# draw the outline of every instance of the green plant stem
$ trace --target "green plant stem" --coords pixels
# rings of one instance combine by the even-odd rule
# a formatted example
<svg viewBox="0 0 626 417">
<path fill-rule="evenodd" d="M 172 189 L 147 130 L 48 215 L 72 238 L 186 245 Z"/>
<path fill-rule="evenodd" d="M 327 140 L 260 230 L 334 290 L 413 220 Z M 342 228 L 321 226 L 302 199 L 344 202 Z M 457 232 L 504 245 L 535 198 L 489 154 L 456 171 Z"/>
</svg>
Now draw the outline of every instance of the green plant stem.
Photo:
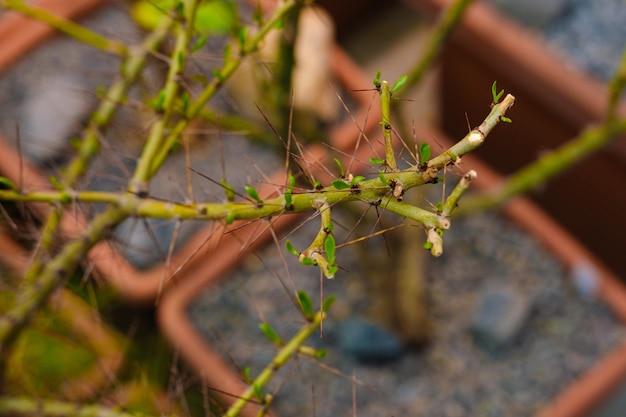
<svg viewBox="0 0 626 417">
<path fill-rule="evenodd" d="M 168 156 L 172 148 L 177 142 L 180 135 L 188 125 L 189 121 L 195 118 L 206 104 L 233 74 L 240 65 L 244 58 L 254 52 L 270 30 L 274 29 L 282 20 L 290 10 L 298 4 L 298 0 L 285 0 L 277 9 L 274 13 L 264 24 L 254 36 L 246 40 L 238 55 L 229 57 L 217 74 L 211 81 L 189 106 L 184 119 L 179 121 L 172 129 L 153 159 L 150 166 L 150 174 L 154 175 Z"/>
<path fill-rule="evenodd" d="M 590 128 L 584 131 L 578 138 L 563 145 L 556 150 L 543 156 L 534 162 L 516 172 L 495 190 L 485 194 L 468 196 L 461 207 L 457 210 L 457 214 L 464 215 L 493 208 L 501 205 L 510 198 L 522 194 L 547 181 L 579 161 L 596 151 L 604 147 L 614 139 L 626 133 L 626 118 L 615 122 L 608 126 Z"/>
<path fill-rule="evenodd" d="M 100 138 L 103 130 L 112 120 L 120 103 L 124 102 L 131 87 L 136 82 L 144 67 L 148 54 L 157 49 L 170 31 L 173 21 L 169 18 L 164 18 L 159 26 L 147 36 L 141 46 L 135 48 L 131 48 L 128 57 L 124 59 L 120 66 L 120 78 L 113 83 L 103 97 L 99 106 L 92 114 L 89 123 L 82 136 L 77 156 L 68 164 L 62 179 L 63 185 L 70 188 L 75 186 L 77 179 L 83 175 L 92 159 L 100 151 Z"/>
<path fill-rule="evenodd" d="M 434 27 L 432 28 L 427 40 L 425 50 L 421 52 L 421 58 L 413 68 L 409 71 L 407 83 L 398 91 L 406 89 L 419 84 L 426 72 L 431 66 L 442 49 L 444 44 L 463 16 L 467 8 L 472 2 L 472 0 L 456 0 L 443 9 L 441 12 Z"/>
<path fill-rule="evenodd" d="M 103 238 L 107 232 L 111 230 L 130 215 L 130 211 L 123 204 L 118 207 L 110 208 L 89 224 L 79 237 L 66 244 L 61 252 L 53 259 L 45 264 L 38 275 L 35 282 L 26 282 L 16 298 L 16 303 L 10 310 L 0 317 L 0 358 L 6 353 L 10 345 L 38 308 L 44 303 L 55 288 L 74 272 L 77 266 L 86 256 L 89 249 Z"/>
<path fill-rule="evenodd" d="M 381 106 L 382 122 L 381 121 L 382 126 L 385 148 L 385 159 L 386 166 L 390 168 L 392 171 L 396 171 L 397 167 L 395 159 L 395 153 L 392 138 L 392 128 L 390 122 L 390 112 L 391 94 L 388 82 L 386 81 L 382 81 L 380 91 Z"/>
<path fill-rule="evenodd" d="M 298 352 L 300 348 L 312 333 L 319 329 L 321 323 L 324 318 L 325 314 L 321 311 L 314 315 L 312 321 L 308 323 L 288 342 L 279 351 L 269 365 L 265 367 L 262 371 L 249 386 L 246 390 L 230 408 L 224 415 L 224 417 L 235 417 L 242 411 L 246 404 L 254 400 L 256 396 L 255 387 L 259 390 L 269 382 L 278 370 L 288 362 Z"/>
<path fill-rule="evenodd" d="M 51 400 L 47 399 L 43 400 L 36 400 L 31 398 L 21 397 L 0 397 L 0 415 L 33 415 L 55 417 L 64 417 L 68 416 L 79 417 L 134 417 L 135 414 L 128 413 L 107 408 L 97 405 L 89 405 L 59 401 Z"/>
<path fill-rule="evenodd" d="M 318 233 L 309 247 L 302 252 L 299 257 L 301 262 L 305 257 L 313 260 L 320 269 L 326 278 L 333 279 L 337 268 L 328 259 L 323 256 L 325 249 L 324 247 L 326 240 L 332 232 L 333 227 L 331 213 L 331 208 L 326 199 L 322 198 L 320 199 L 313 200 L 313 204 L 320 214 L 320 222 L 321 224 Z"/>
<path fill-rule="evenodd" d="M 141 155 L 138 160 L 136 168 L 129 184 L 128 190 L 133 193 L 144 194 L 148 192 L 148 182 L 156 172 L 151 167 L 156 156 L 164 145 L 164 137 L 171 118 L 175 111 L 175 105 L 188 56 L 193 27 L 193 21 L 197 4 L 197 0 L 188 0 L 184 3 L 185 14 L 184 19 L 187 24 L 177 24 L 178 31 L 174 50 L 171 56 L 169 68 L 164 87 L 159 94 L 157 111 L 161 113 L 160 117 L 153 123 Z"/>
<path fill-rule="evenodd" d="M 441 169 L 446 165 L 453 163 L 458 163 L 457 159 L 463 155 L 474 150 L 482 144 L 488 134 L 497 124 L 501 122 L 505 114 L 513 105 L 515 100 L 514 96 L 508 94 L 500 103 L 493 105 L 490 114 L 484 120 L 479 127 L 473 129 L 460 141 L 455 144 L 446 151 L 428 161 L 427 167 Z"/>
<path fill-rule="evenodd" d="M 301 3 L 296 3 L 296 6 L 289 10 L 283 19 L 283 23 L 278 48 L 278 54 L 276 64 L 273 74 L 273 78 L 270 82 L 270 89 L 271 101 L 274 112 L 271 112 L 275 121 L 275 127 L 282 137 L 287 137 L 292 103 L 292 80 L 293 70 L 296 64 L 295 49 L 299 22 L 299 18 L 302 7 Z"/>
<path fill-rule="evenodd" d="M 161 25 L 147 37 L 141 46 L 130 50 L 129 55 L 122 61 L 120 78 L 113 83 L 106 93 L 97 109 L 92 114 L 88 125 L 83 133 L 77 154 L 67 165 L 63 172 L 61 182 L 63 186 L 71 189 L 86 171 L 90 163 L 100 150 L 100 139 L 103 129 L 108 125 L 115 115 L 118 104 L 124 101 L 130 88 L 136 81 L 145 65 L 146 58 L 149 52 L 155 50 L 165 38 L 172 24 L 171 19 L 164 19 Z M 45 257 L 52 247 L 54 239 L 62 214 L 62 207 L 57 207 L 48 217 L 44 224 L 36 254 L 25 275 L 25 281 L 30 282 L 38 276 Z M 41 201 L 54 201 L 54 199 L 45 199 Z"/>
<path fill-rule="evenodd" d="M 0 200 L 43 202 L 59 202 L 67 204 L 71 202 L 96 202 L 127 206 L 131 215 L 156 218 L 219 220 L 255 219 L 274 216 L 286 213 L 292 213 L 307 211 L 315 208 L 315 201 L 324 198 L 330 206 L 340 202 L 361 201 L 372 204 L 382 204 L 386 209 L 411 218 L 421 223 L 440 226 L 440 216 L 421 209 L 409 213 L 407 207 L 413 207 L 405 203 L 397 204 L 396 198 L 388 196 L 398 187 L 407 190 L 433 181 L 444 166 L 459 162 L 459 158 L 482 144 L 485 138 L 497 124 L 514 102 L 512 95 L 507 95 L 503 101 L 493 107 L 490 113 L 479 127 L 473 130 L 456 144 L 438 156 L 428 161 L 426 171 L 421 171 L 416 166 L 403 171 L 382 174 L 384 182 L 377 178 L 361 181 L 352 188 L 339 190 L 332 186 L 309 192 L 292 192 L 289 204 L 283 195 L 258 202 L 194 203 L 184 203 L 166 202 L 149 198 L 129 199 L 127 195 L 113 193 L 89 191 L 82 192 L 70 191 L 54 191 L 27 193 L 23 194 L 12 190 L 0 191 Z"/>
<path fill-rule="evenodd" d="M 465 174 L 457 184 L 450 195 L 446 200 L 443 206 L 442 210 L 441 215 L 447 218 L 451 216 L 452 212 L 457 206 L 460 199 L 465 193 L 468 189 L 471 183 L 477 176 L 476 171 L 471 170 Z"/>
<path fill-rule="evenodd" d="M 103 36 L 69 20 L 61 18 L 45 10 L 27 5 L 21 0 L 2 0 L 2 6 L 20 13 L 28 17 L 39 21 L 45 23 L 55 29 L 83 43 L 104 51 L 120 56 L 125 57 L 128 52 L 127 46 L 122 42 L 109 39 Z"/>
</svg>

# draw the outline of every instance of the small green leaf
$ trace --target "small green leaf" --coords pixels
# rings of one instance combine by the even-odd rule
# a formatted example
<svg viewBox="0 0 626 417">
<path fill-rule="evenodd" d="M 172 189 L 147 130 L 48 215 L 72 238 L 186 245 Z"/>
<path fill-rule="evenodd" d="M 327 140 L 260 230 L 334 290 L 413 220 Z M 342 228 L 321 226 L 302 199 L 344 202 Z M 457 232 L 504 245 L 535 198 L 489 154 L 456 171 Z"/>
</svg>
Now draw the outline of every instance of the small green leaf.
<svg viewBox="0 0 626 417">
<path fill-rule="evenodd" d="M 336 299 L 337 298 L 333 295 L 329 295 L 331 296 L 326 297 L 323 302 L 322 305 L 322 312 L 327 313 L 330 308 L 335 301 Z"/>
<path fill-rule="evenodd" d="M 398 90 L 403 87 L 406 83 L 408 79 L 408 77 L 406 74 L 397 79 L 390 91 L 392 93 L 396 92 Z"/>
<path fill-rule="evenodd" d="M 345 172 L 342 163 L 338 158 L 334 158 L 335 163 L 336 163 L 339 168 L 340 172 L 340 177 L 343 178 L 345 177 Z"/>
<path fill-rule="evenodd" d="M 254 200 L 259 204 L 262 204 L 262 201 L 259 196 L 257 190 L 250 186 L 244 186 L 244 188 L 248 196 Z"/>
<path fill-rule="evenodd" d="M 308 257 L 304 256 L 300 261 L 302 265 L 309 266 L 317 265 L 316 264 L 316 262 L 312 259 Z"/>
<path fill-rule="evenodd" d="M 299 305 L 305 317 L 310 320 L 313 316 L 314 312 L 313 311 L 313 306 L 312 301 L 310 297 L 306 292 L 302 290 L 297 290 L 297 296 Z"/>
<path fill-rule="evenodd" d="M 263 25 L 264 21 L 264 17 L 263 10 L 261 6 L 261 2 L 257 2 L 257 6 L 252 16 L 253 21 L 259 26 L 259 27 Z"/>
<path fill-rule="evenodd" d="M 497 81 L 493 81 L 495 82 L 492 85 L 492 96 L 493 104 L 498 104 L 500 100 L 500 99 L 504 93 L 504 90 L 501 90 L 498 94 L 497 89 Z"/>
<path fill-rule="evenodd" d="M 424 142 L 419 145 L 419 152 L 420 164 L 424 164 L 430 159 L 431 155 L 431 150 L 430 145 Z"/>
<path fill-rule="evenodd" d="M 257 384 L 254 384 L 253 387 L 253 391 L 258 400 L 262 403 L 263 403 L 264 399 L 263 397 L 261 385 Z"/>
<path fill-rule="evenodd" d="M 222 179 L 220 182 L 225 192 L 227 200 L 230 202 L 234 201 L 236 194 L 234 187 L 227 183 L 225 179 Z"/>
<path fill-rule="evenodd" d="M 500 119 L 500 121 L 507 123 L 512 123 L 512 120 L 510 118 L 503 116 L 501 116 Z"/>
<path fill-rule="evenodd" d="M 321 359 L 327 356 L 327 350 L 325 349 L 317 349 L 315 352 L 315 358 L 317 359 Z"/>
<path fill-rule="evenodd" d="M 336 243 L 334 236 L 332 234 L 328 234 L 324 242 L 324 248 L 326 255 L 328 261 L 330 265 L 335 265 Z"/>
<path fill-rule="evenodd" d="M 285 203 L 284 207 L 288 210 L 292 208 L 292 193 L 291 188 L 290 188 L 285 191 L 284 196 Z"/>
<path fill-rule="evenodd" d="M 427 242 L 424 243 L 423 246 L 424 249 L 429 250 L 433 247 L 433 244 L 432 243 L 427 241 Z"/>
<path fill-rule="evenodd" d="M 239 31 L 238 36 L 240 48 L 243 50 L 246 44 L 247 39 L 248 35 L 248 28 L 247 26 L 243 26 Z"/>
<path fill-rule="evenodd" d="M 189 92 L 185 91 L 182 93 L 181 100 L 182 98 L 182 110 L 183 114 L 186 114 L 189 104 L 190 100 Z"/>
<path fill-rule="evenodd" d="M 280 346 L 283 344 L 282 340 L 278 334 L 276 332 L 268 323 L 264 322 L 263 322 L 259 324 L 259 327 L 263 333 L 270 341 L 278 346 Z"/>
<path fill-rule="evenodd" d="M 6 177 L 0 177 L 0 184 L 4 185 L 13 190 L 17 191 L 18 189 L 16 185 Z"/>
<path fill-rule="evenodd" d="M 252 381 L 252 379 L 250 375 L 251 370 L 250 366 L 245 366 L 242 371 L 242 375 L 246 384 L 250 384 Z"/>
<path fill-rule="evenodd" d="M 369 162 L 374 165 L 382 165 L 386 162 L 384 160 L 376 158 L 369 158 Z"/>
<path fill-rule="evenodd" d="M 223 52 L 223 56 L 224 62 L 228 62 L 229 61 L 232 54 L 232 49 L 233 49 L 231 44 L 229 44 L 225 46 Z"/>
<path fill-rule="evenodd" d="M 332 222 L 333 221 L 329 221 L 325 226 L 325 227 L 328 232 L 330 232 L 334 231 L 334 226 Z"/>
<path fill-rule="evenodd" d="M 204 36 L 198 36 L 195 41 L 191 49 L 192 52 L 196 52 L 202 48 L 206 43 L 208 39 L 208 37 L 203 35 Z"/>
<path fill-rule="evenodd" d="M 366 179 L 364 176 L 355 176 L 350 183 L 351 186 L 354 186 Z"/>
<path fill-rule="evenodd" d="M 285 209 L 288 209 L 292 208 L 292 200 L 293 188 L 295 185 L 295 178 L 293 175 L 289 174 L 288 179 L 288 187 L 285 191 L 284 195 L 285 203 Z"/>
<path fill-rule="evenodd" d="M 176 5 L 176 8 L 178 13 L 180 17 L 184 17 L 185 6 L 184 1 L 180 0 Z"/>
<path fill-rule="evenodd" d="M 331 183 L 335 189 L 340 190 L 346 189 L 350 188 L 350 184 L 347 184 L 345 181 L 341 180 L 335 180 Z"/>
<path fill-rule="evenodd" d="M 150 101 L 150 105 L 157 111 L 159 112 L 163 111 L 164 101 L 165 103 L 166 94 L 165 90 L 161 90 L 156 98 Z"/>
<path fill-rule="evenodd" d="M 226 217 L 226 224 L 229 225 L 233 223 L 235 218 L 235 217 L 234 213 L 230 212 L 229 212 Z"/>
<path fill-rule="evenodd" d="M 381 80 L 381 71 L 377 71 L 375 79 L 374 78 L 373 83 L 376 89 L 379 90 L 381 87 L 381 83 L 380 78 Z"/>
<path fill-rule="evenodd" d="M 314 181 L 313 186 L 314 189 L 317 190 L 323 189 L 323 185 L 318 181 Z"/>
<path fill-rule="evenodd" d="M 64 187 L 63 186 L 56 177 L 52 176 L 50 176 L 49 179 L 50 183 L 59 191 L 64 191 Z"/>
<path fill-rule="evenodd" d="M 222 71 L 218 68 L 213 68 L 211 71 L 213 75 L 219 82 L 223 82 L 224 81 L 224 77 Z"/>
<path fill-rule="evenodd" d="M 288 240 L 286 242 L 286 249 L 288 252 L 289 253 L 296 256 L 299 256 L 300 254 L 295 248 L 292 243 Z"/>
<path fill-rule="evenodd" d="M 384 184 L 388 186 L 390 185 L 390 181 L 388 180 L 384 174 L 385 173 L 380 173 L 378 177 L 380 181 Z"/>
<path fill-rule="evenodd" d="M 332 265 L 328 267 L 328 274 L 327 278 L 334 278 L 338 270 L 338 266 L 334 265 Z"/>
</svg>

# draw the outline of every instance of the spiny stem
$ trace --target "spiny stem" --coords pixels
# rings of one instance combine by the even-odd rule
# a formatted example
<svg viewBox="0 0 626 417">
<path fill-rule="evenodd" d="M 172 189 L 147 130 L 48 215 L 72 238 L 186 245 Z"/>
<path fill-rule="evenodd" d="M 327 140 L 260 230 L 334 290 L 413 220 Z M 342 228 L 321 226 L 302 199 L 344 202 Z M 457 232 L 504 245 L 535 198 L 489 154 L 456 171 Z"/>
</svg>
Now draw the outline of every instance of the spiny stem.
<svg viewBox="0 0 626 417">
<path fill-rule="evenodd" d="M 159 26 L 155 31 L 149 34 L 140 47 L 136 48 L 131 48 L 129 56 L 121 63 L 120 78 L 112 84 L 102 99 L 99 106 L 92 114 L 89 123 L 82 136 L 77 156 L 67 165 L 62 180 L 63 185 L 67 187 L 74 187 L 76 182 L 85 172 L 92 159 L 100 150 L 100 140 L 101 130 L 110 123 L 120 103 L 124 102 L 131 87 L 136 82 L 144 67 L 148 54 L 152 51 L 156 50 L 163 41 L 171 28 L 173 22 L 171 18 L 165 17 Z"/>
<path fill-rule="evenodd" d="M 386 164 L 392 171 L 396 171 L 397 167 L 395 159 L 395 153 L 392 140 L 392 128 L 390 122 L 390 110 L 391 94 L 388 82 L 386 81 L 382 81 L 380 91 L 382 121 L 381 121 L 384 139 Z"/>
<path fill-rule="evenodd" d="M 309 247 L 300 254 L 300 260 L 305 257 L 313 260 L 320 269 L 326 278 L 333 279 L 336 272 L 337 268 L 334 264 L 334 260 L 328 259 L 323 256 L 327 239 L 331 238 L 332 230 L 333 226 L 331 214 L 331 208 L 326 198 L 312 200 L 313 206 L 317 209 L 320 214 L 320 220 L 321 224 L 318 233 Z"/>
<path fill-rule="evenodd" d="M 130 212 L 123 206 L 108 209 L 89 224 L 79 237 L 66 244 L 61 252 L 53 259 L 44 265 L 34 282 L 24 282 L 25 286 L 18 295 L 15 304 L 10 310 L 0 317 L 0 357 L 7 352 L 8 348 L 20 331 L 39 307 L 44 303 L 52 292 L 66 277 L 70 276 L 85 257 L 90 248 L 102 239 L 107 232 L 111 230 L 128 216 Z"/>
<path fill-rule="evenodd" d="M 416 166 L 403 171 L 382 174 L 384 181 L 379 178 L 361 181 L 353 188 L 339 190 L 332 186 L 308 192 L 290 194 L 288 203 L 284 195 L 264 200 L 262 205 L 247 202 L 207 203 L 189 203 L 181 204 L 156 200 L 146 197 L 129 202 L 127 196 L 114 193 L 98 192 L 76 192 L 68 189 L 63 192 L 54 191 L 22 194 L 11 190 L 0 190 L 0 199 L 16 201 L 43 201 L 68 203 L 67 198 L 68 192 L 72 201 L 83 202 L 104 202 L 117 205 L 122 203 L 128 206 L 132 215 L 157 218 L 220 220 L 255 219 L 283 214 L 286 206 L 290 206 L 289 214 L 315 209 L 315 201 L 324 198 L 330 206 L 340 202 L 359 201 L 374 204 L 384 204 L 387 209 L 406 216 L 424 224 L 439 225 L 440 220 L 436 214 L 431 213 L 431 217 L 424 215 L 427 211 L 420 209 L 412 214 L 407 212 L 406 204 L 396 204 L 395 188 L 400 184 L 403 191 L 432 181 L 443 167 L 456 161 L 466 153 L 478 147 L 503 116 L 513 103 L 513 96 L 509 95 L 500 103 L 495 105 L 483 123 L 451 148 L 428 162 L 426 171 L 421 171 Z"/>
<path fill-rule="evenodd" d="M 381 201 L 380 206 L 386 210 L 397 214 L 407 218 L 413 220 L 426 227 L 436 227 L 444 229 L 448 229 L 450 225 L 448 220 L 437 214 L 407 203 L 402 202 L 390 197 L 384 197 Z"/>
<path fill-rule="evenodd" d="M 246 40 L 238 54 L 231 56 L 217 72 L 220 76 L 215 76 L 211 81 L 189 106 L 184 119 L 179 121 L 171 130 L 171 132 L 164 141 L 161 147 L 151 163 L 150 170 L 151 176 L 156 173 L 169 154 L 170 150 L 176 143 L 180 135 L 188 125 L 189 121 L 196 117 L 206 104 L 233 74 L 237 69 L 245 57 L 253 53 L 258 47 L 269 31 L 275 28 L 292 8 L 294 8 L 299 2 L 296 0 L 283 1 L 281 5 L 274 13 L 264 24 L 254 36 Z"/>
<path fill-rule="evenodd" d="M 148 35 L 141 47 L 131 49 L 129 56 L 121 63 L 121 74 L 119 79 L 113 83 L 101 101 L 99 107 L 92 113 L 89 124 L 83 133 L 77 155 L 69 162 L 63 172 L 61 182 L 64 187 L 71 189 L 86 171 L 93 158 L 97 155 L 100 149 L 100 136 L 103 130 L 111 121 L 117 109 L 118 103 L 124 101 L 130 88 L 137 80 L 145 64 L 149 51 L 155 50 L 165 38 L 173 22 L 168 17 L 155 31 Z M 50 251 L 62 214 L 62 207 L 57 207 L 48 217 L 44 224 L 36 254 L 25 276 L 26 281 L 30 282 L 38 276 L 45 256 Z"/>
<path fill-rule="evenodd" d="M 455 187 L 450 195 L 445 202 L 442 210 L 441 215 L 447 218 L 451 215 L 452 211 L 457 207 L 459 201 L 462 196 L 468 189 L 470 184 L 477 176 L 476 171 L 470 169 L 461 179 Z"/>
<path fill-rule="evenodd" d="M 500 205 L 514 196 L 522 194 L 547 181 L 563 171 L 568 167 L 604 147 L 613 140 L 626 133 L 626 119 L 615 122 L 608 126 L 590 128 L 581 133 L 578 138 L 563 145 L 553 152 L 544 155 L 534 162 L 521 169 L 511 176 L 495 190 L 485 195 L 473 195 L 466 198 L 462 207 L 459 208 L 457 214 L 464 215 L 478 211 L 486 210 Z"/>
<path fill-rule="evenodd" d="M 109 39 L 103 36 L 69 20 L 59 17 L 45 10 L 27 5 L 21 0 L 3 0 L 2 5 L 8 9 L 13 10 L 33 19 L 40 21 L 65 34 L 83 43 L 104 51 L 109 52 L 122 57 L 126 56 L 128 52 L 127 46 L 122 42 Z"/>
<path fill-rule="evenodd" d="M 246 390 L 224 415 L 224 417 L 234 417 L 238 415 L 245 406 L 245 405 L 254 400 L 256 395 L 255 391 L 260 389 L 266 385 L 280 368 L 284 365 L 297 353 L 299 349 L 310 335 L 318 329 L 325 315 L 324 313 L 320 311 L 314 315 L 313 320 L 300 329 L 294 337 L 281 348 L 269 365 L 265 367 L 262 371 L 249 386 Z"/>
<path fill-rule="evenodd" d="M 161 115 L 153 124 L 150 131 L 132 178 L 129 184 L 129 191 L 138 194 L 148 193 L 148 182 L 156 172 L 151 168 L 157 155 L 164 146 L 164 137 L 171 118 L 175 111 L 175 105 L 187 59 L 193 28 L 193 20 L 197 4 L 197 0 L 186 0 L 185 5 L 185 19 L 186 25 L 180 23 L 177 27 L 178 31 L 174 50 L 171 56 L 169 69 L 164 87 L 159 94 L 157 108 Z"/>
<path fill-rule="evenodd" d="M 510 94 L 508 94 L 500 103 L 493 105 L 491 112 L 484 120 L 479 127 L 475 128 L 470 132 L 460 141 L 455 144 L 449 149 L 438 156 L 428 161 L 427 166 L 430 169 L 434 168 L 438 170 L 449 164 L 457 162 L 457 158 L 459 158 L 463 155 L 472 151 L 481 145 L 484 141 L 486 137 L 497 124 L 501 122 L 508 109 L 514 105 L 515 97 Z"/>
<path fill-rule="evenodd" d="M 471 4 L 473 0 L 456 0 L 441 11 L 436 23 L 432 29 L 427 41 L 425 49 L 421 54 L 421 58 L 419 61 L 408 74 L 408 81 L 401 90 L 419 84 L 424 75 L 438 56 L 439 52 L 443 49 L 443 45 L 459 22 L 463 16 L 467 7 Z"/>
</svg>

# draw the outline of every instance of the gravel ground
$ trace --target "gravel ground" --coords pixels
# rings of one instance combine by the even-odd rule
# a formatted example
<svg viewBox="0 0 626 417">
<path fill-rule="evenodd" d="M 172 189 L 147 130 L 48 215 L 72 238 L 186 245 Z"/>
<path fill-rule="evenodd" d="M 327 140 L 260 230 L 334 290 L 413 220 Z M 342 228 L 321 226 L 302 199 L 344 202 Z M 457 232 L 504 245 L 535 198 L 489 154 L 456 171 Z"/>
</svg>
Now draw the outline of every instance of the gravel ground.
<svg viewBox="0 0 626 417">
<path fill-rule="evenodd" d="M 623 0 L 547 0 L 520 2 L 513 0 L 488 0 L 523 24 L 533 28 L 544 35 L 547 42 L 552 48 L 578 66 L 602 80 L 607 81 L 614 75 L 626 44 L 626 5 Z"/>
<path fill-rule="evenodd" d="M 281 387 L 275 409 L 283 416 L 306 415 L 316 416 L 349 415 L 353 410 L 352 375 L 363 384 L 356 384 L 356 408 L 358 416 L 527 416 L 551 399 L 605 353 L 625 339 L 624 329 L 601 303 L 581 299 L 569 285 L 559 264 L 529 237 L 493 213 L 455 222 L 445 237 L 445 255 L 428 263 L 428 274 L 431 310 L 436 330 L 433 342 L 422 351 L 408 351 L 397 361 L 384 365 L 364 365 L 333 345 L 333 317 L 326 324 L 327 337 L 312 336 L 312 344 L 329 348 L 328 357 L 322 360 L 323 366 L 304 359 L 297 360 L 280 374 L 274 387 Z M 301 322 L 299 315 L 276 276 L 281 276 L 289 283 L 275 248 L 268 248 L 258 255 L 264 263 L 254 258 L 224 282 L 201 296 L 190 310 L 191 317 L 205 336 L 241 366 L 251 366 L 254 375 L 270 358 L 274 350 L 270 342 L 266 342 L 257 326 L 261 320 L 267 320 L 284 337 L 294 333 Z M 530 317 L 511 346 L 496 353 L 489 353 L 476 346 L 468 330 L 469 319 L 483 288 L 505 284 L 513 286 L 533 300 Z M 338 294 L 337 308 L 342 316 L 358 317 L 366 312 L 367 296 L 360 290 L 358 261 L 349 250 L 338 255 L 350 271 L 339 274 L 335 281 L 324 283 L 324 292 Z M 289 272 L 297 288 L 304 288 L 312 294 L 320 292 L 317 272 L 301 266 L 288 257 Z M 314 235 L 317 225 L 312 221 L 290 238 L 300 248 Z M 327 370 L 327 365 L 344 375 Z"/>
</svg>

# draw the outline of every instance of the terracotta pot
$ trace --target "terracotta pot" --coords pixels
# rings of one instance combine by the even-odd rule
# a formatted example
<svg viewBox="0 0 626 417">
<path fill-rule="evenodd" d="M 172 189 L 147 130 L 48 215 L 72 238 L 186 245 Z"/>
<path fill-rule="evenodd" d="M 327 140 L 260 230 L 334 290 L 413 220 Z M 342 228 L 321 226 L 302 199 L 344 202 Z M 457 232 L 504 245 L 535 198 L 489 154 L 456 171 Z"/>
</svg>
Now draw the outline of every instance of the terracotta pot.
<svg viewBox="0 0 626 417">
<path fill-rule="evenodd" d="M 490 145 L 479 149 L 476 154 L 502 175 L 507 175 L 535 160 L 543 153 L 575 137 L 590 124 L 601 121 L 607 107 L 607 89 L 605 84 L 581 72 L 564 57 L 549 49 L 537 34 L 525 29 L 483 2 L 475 2 L 468 10 L 460 26 L 450 39 L 443 52 L 441 59 L 442 103 L 441 114 L 444 131 L 451 137 L 459 137 L 467 132 L 466 111 L 471 124 L 476 124 L 484 109 L 473 111 L 477 102 L 489 102 L 491 84 L 497 79 L 498 87 L 514 93 L 517 98 L 513 123 L 505 130 L 497 130 L 490 138 Z M 626 265 L 623 261 L 622 249 L 626 244 L 626 222 L 612 222 L 611 230 L 599 229 L 595 222 L 580 220 L 598 217 L 600 205 L 603 219 L 619 219 L 626 210 L 626 194 L 617 192 L 626 181 L 626 141 L 622 138 L 559 176 L 532 194 L 531 198 L 620 276 L 626 276 Z M 446 0 L 403 0 L 408 4 L 431 14 L 450 2 Z M 622 102 L 621 114 L 626 116 L 626 108 Z"/>
<path fill-rule="evenodd" d="M 460 25 L 444 49 L 441 59 L 442 108 L 441 113 L 444 131 L 451 137 L 462 137 L 468 129 L 464 115 L 479 99 L 484 103 L 490 100 L 490 86 L 496 79 L 499 87 L 513 93 L 517 99 L 512 114 L 514 123 L 506 129 L 495 130 L 489 137 L 487 145 L 463 159 L 465 167 L 474 169 L 480 174 L 476 183 L 479 187 L 490 189 L 503 181 L 502 177 L 533 161 L 545 150 L 554 148 L 576 136 L 588 125 L 601 120 L 607 108 L 607 89 L 604 84 L 578 71 L 552 51 L 536 36 L 482 2 L 476 2 L 469 8 Z M 607 148 L 580 163 L 573 169 L 557 178 L 530 197 L 515 198 L 503 207 L 507 215 L 539 240 L 569 267 L 587 262 L 595 266 L 600 283 L 600 295 L 622 321 L 626 321 L 626 292 L 618 276 L 623 276 L 626 271 L 622 250 L 626 242 L 626 225 L 618 222 L 600 234 L 596 223 L 580 221 L 598 216 L 598 203 L 605 218 L 619 218 L 626 209 L 626 196 L 616 192 L 626 181 L 626 142 L 618 140 Z M 566 417 L 583 416 L 599 404 L 626 376 L 626 345 L 615 349 L 547 406 L 536 414 L 541 417 Z M 404 0 L 431 15 L 451 2 L 445 0 Z M 470 123 L 475 123 L 477 115 L 469 114 Z M 626 115 L 623 102 L 619 114 Z M 440 136 L 440 143 L 451 143 Z"/>
</svg>

